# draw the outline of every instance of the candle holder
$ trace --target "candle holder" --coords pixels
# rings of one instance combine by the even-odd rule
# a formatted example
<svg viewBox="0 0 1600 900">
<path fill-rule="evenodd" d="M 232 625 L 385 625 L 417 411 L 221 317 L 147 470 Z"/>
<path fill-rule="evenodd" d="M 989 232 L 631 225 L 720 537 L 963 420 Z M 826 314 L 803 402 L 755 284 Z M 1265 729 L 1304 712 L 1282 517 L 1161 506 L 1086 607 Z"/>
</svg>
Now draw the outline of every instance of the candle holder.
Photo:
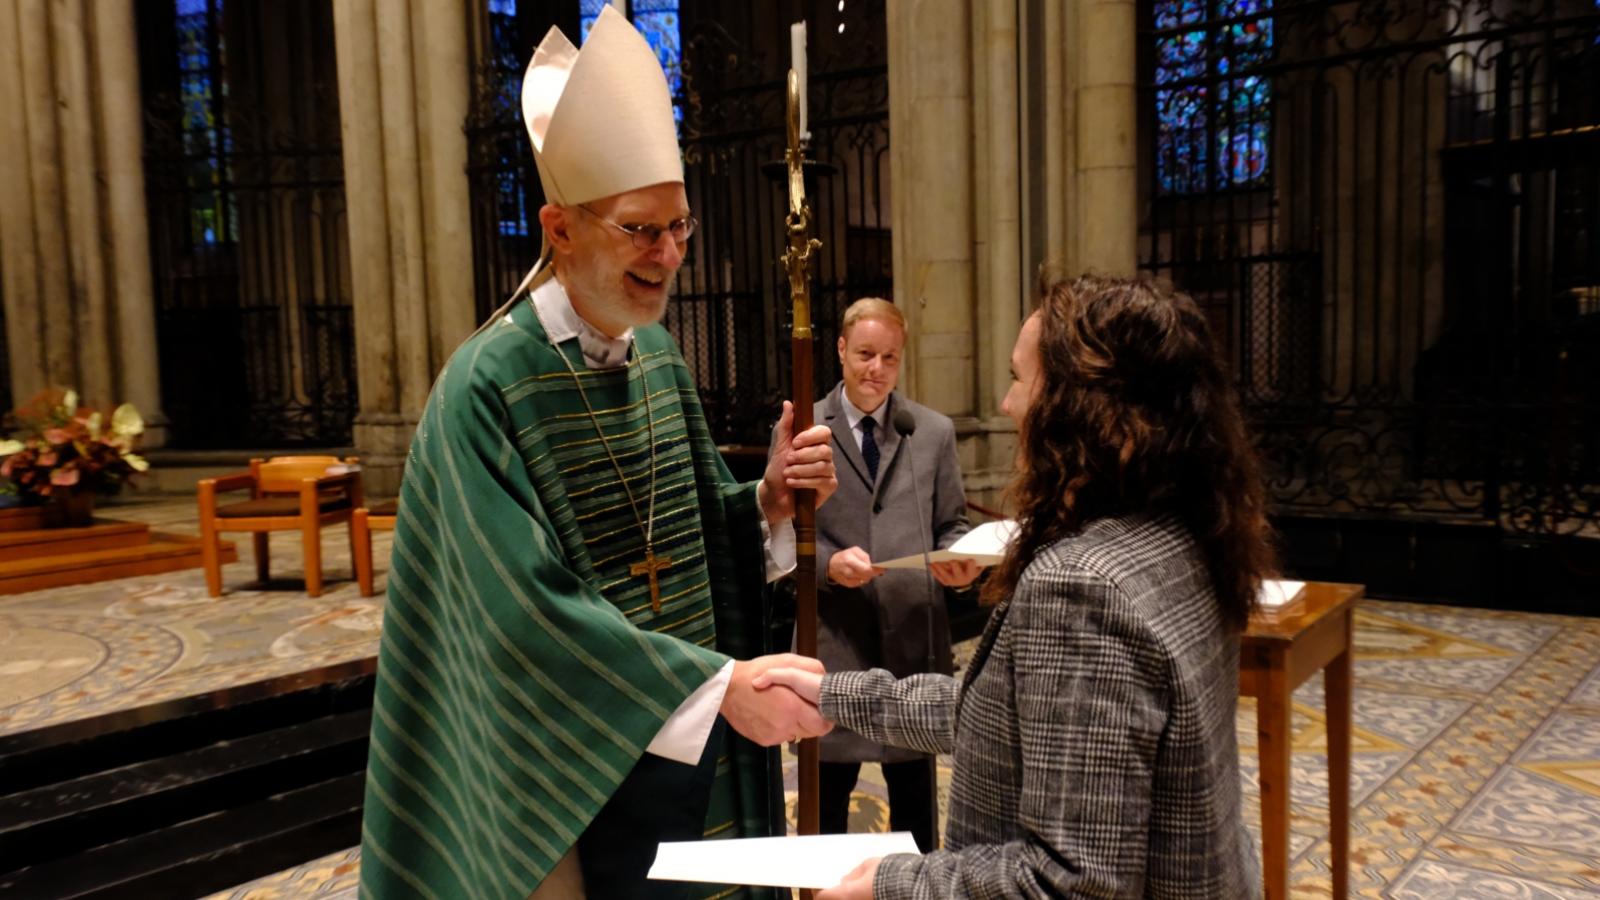
<svg viewBox="0 0 1600 900">
<path fill-rule="evenodd" d="M 818 178 L 830 177 L 838 172 L 838 167 L 831 163 L 819 161 L 811 157 L 809 153 L 810 140 L 808 136 L 800 140 L 800 146 L 802 173 L 808 184 L 814 184 Z M 788 178 L 786 161 L 782 158 L 762 163 L 760 167 L 761 174 L 776 182 L 782 182 Z M 812 193 L 808 190 L 808 196 Z"/>
</svg>

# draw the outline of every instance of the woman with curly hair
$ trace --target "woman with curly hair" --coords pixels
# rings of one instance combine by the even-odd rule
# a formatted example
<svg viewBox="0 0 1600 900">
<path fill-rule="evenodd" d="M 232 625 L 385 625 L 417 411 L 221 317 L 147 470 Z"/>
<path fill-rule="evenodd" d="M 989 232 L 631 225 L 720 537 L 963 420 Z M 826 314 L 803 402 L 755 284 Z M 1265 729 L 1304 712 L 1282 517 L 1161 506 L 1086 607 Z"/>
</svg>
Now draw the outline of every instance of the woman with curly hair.
<svg viewBox="0 0 1600 900">
<path fill-rule="evenodd" d="M 879 741 L 955 757 L 944 850 L 868 861 L 819 900 L 975 897 L 1253 898 L 1262 892 L 1256 850 L 1242 822 L 1235 724 L 1240 633 L 1274 564 L 1263 488 L 1238 403 L 1201 312 L 1188 297 L 1145 281 L 1091 276 L 1070 281 L 1048 272 L 1040 275 L 1040 304 L 1021 329 L 1012 357 L 1013 380 L 1001 408 L 1019 424 L 1018 471 L 1010 492 L 1020 528 L 983 592 L 994 610 L 971 665 L 960 679 L 924 673 L 896 681 L 884 670 L 827 674 L 772 669 L 765 683 L 788 685 L 816 703 L 827 718 Z"/>
</svg>

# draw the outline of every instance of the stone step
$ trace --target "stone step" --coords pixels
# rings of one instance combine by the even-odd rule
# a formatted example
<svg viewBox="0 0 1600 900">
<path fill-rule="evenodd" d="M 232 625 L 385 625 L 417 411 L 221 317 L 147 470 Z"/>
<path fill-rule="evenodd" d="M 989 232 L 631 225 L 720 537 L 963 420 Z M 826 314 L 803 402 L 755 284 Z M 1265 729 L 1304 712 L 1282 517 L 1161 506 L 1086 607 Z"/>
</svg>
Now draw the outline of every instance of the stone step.
<svg viewBox="0 0 1600 900">
<path fill-rule="evenodd" d="M 123 523 L 112 520 L 97 520 L 97 525 L 86 528 L 65 528 L 48 530 L 56 539 L 33 543 L 33 554 L 0 562 L 0 594 L 14 594 L 54 587 L 197 568 L 203 564 L 201 546 L 198 537 L 150 531 L 141 523 Z M 90 535 L 79 538 L 73 536 L 113 526 L 132 526 L 137 541 L 115 546 L 84 549 L 83 541 L 94 543 L 97 539 Z M 237 561 L 237 551 L 231 541 L 220 541 L 221 564 Z M 2 537 L 14 540 L 18 535 L 33 536 L 39 532 L 10 532 Z M 119 532 L 109 539 L 120 543 L 126 534 Z"/>
<path fill-rule="evenodd" d="M 0 738 L 0 897 L 85 898 L 200 896 L 353 846 L 358 840 L 375 661 L 368 659 L 117 712 Z"/>
<path fill-rule="evenodd" d="M 102 519 L 98 519 L 91 525 L 79 528 L 60 528 L 0 531 L 0 563 L 37 561 L 42 557 L 120 549 L 143 545 L 149 542 L 149 527 L 145 523 Z"/>
</svg>

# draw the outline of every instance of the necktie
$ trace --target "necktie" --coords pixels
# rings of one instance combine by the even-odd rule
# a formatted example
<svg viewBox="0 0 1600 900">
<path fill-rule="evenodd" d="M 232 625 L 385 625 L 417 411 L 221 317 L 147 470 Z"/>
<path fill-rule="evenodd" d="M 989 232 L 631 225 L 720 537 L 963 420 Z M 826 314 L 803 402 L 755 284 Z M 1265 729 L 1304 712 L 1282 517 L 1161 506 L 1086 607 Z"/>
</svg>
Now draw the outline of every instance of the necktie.
<svg viewBox="0 0 1600 900">
<path fill-rule="evenodd" d="M 879 448 L 876 441 L 875 434 L 876 422 L 871 415 L 863 417 L 860 423 L 862 433 L 861 452 L 868 469 L 871 480 L 875 483 L 877 478 L 880 458 Z"/>
</svg>

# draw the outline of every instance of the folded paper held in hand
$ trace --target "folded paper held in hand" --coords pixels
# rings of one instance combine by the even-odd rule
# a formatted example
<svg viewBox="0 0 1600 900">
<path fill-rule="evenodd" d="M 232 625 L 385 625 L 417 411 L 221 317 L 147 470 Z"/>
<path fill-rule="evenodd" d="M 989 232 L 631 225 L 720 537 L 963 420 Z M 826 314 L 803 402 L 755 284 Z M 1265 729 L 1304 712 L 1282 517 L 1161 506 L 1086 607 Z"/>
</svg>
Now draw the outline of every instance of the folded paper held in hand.
<svg viewBox="0 0 1600 900">
<path fill-rule="evenodd" d="M 648 875 L 649 879 L 746 885 L 822 889 L 833 887 L 865 860 L 892 854 L 920 853 L 910 832 L 794 836 L 662 843 Z"/>
<path fill-rule="evenodd" d="M 1016 531 L 1018 523 L 1009 519 L 980 524 L 947 548 L 930 552 L 927 556 L 927 562 L 941 562 L 963 560 L 972 560 L 982 567 L 998 564 L 1004 556 L 1006 548 Z M 925 567 L 923 554 L 919 553 L 887 561 L 873 561 L 874 566 L 887 569 L 920 569 Z"/>
</svg>

